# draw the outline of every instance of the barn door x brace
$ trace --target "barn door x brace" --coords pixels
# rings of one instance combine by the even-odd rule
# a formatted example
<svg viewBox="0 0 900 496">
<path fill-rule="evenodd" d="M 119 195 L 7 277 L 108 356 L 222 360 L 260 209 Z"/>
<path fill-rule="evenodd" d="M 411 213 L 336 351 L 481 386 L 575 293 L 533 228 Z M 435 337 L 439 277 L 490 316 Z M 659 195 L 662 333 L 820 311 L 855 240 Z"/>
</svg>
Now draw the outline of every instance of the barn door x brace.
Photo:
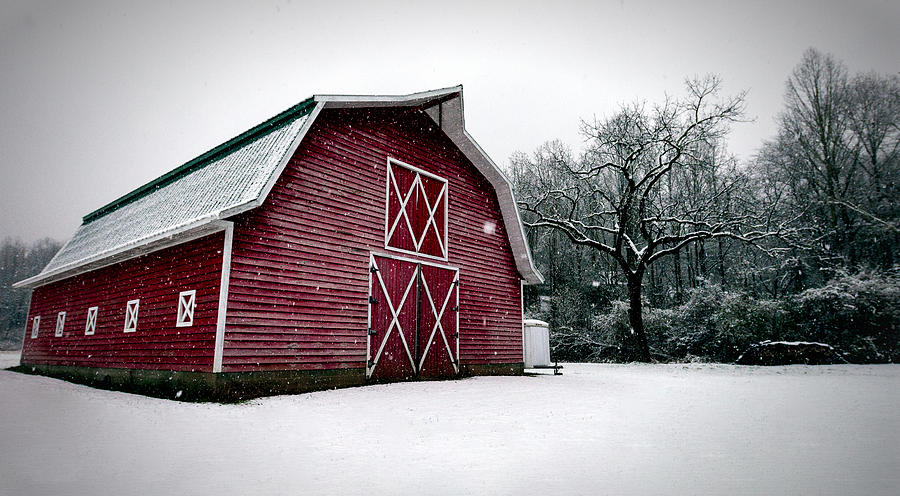
<svg viewBox="0 0 900 496">
<path fill-rule="evenodd" d="M 412 378 L 451 377 L 459 374 L 459 301 L 458 296 L 459 272 L 457 268 L 392 256 L 372 254 L 370 258 L 369 323 L 367 337 L 367 378 L 399 380 Z"/>
</svg>

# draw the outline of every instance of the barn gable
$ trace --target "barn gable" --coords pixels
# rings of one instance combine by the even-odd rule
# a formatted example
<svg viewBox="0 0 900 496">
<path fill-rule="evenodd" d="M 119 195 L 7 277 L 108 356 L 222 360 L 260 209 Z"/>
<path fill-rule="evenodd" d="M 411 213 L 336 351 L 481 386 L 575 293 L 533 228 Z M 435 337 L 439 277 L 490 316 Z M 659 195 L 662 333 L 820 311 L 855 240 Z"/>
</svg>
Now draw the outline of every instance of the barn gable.
<svg viewBox="0 0 900 496">
<path fill-rule="evenodd" d="M 224 229 L 218 221 L 261 205 L 318 114 L 325 108 L 352 108 L 405 107 L 423 110 L 485 176 L 496 191 L 520 274 L 526 284 L 542 283 L 542 278 L 533 264 L 509 181 L 465 130 L 461 86 L 449 88 L 402 96 L 366 96 L 316 95 L 170 172 L 87 215 L 73 236 L 39 274 L 19 282 L 13 286 L 33 288 L 206 235 Z"/>
</svg>

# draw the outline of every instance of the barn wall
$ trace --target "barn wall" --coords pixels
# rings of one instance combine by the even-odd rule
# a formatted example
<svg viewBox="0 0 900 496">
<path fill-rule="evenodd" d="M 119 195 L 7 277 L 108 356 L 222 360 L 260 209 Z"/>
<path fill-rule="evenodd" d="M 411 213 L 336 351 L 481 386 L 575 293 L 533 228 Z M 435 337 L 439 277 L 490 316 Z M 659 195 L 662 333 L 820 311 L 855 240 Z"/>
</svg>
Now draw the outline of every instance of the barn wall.
<svg viewBox="0 0 900 496">
<path fill-rule="evenodd" d="M 421 114 L 402 110 L 329 110 L 322 112 L 262 206 L 236 218 L 223 370 L 360 368 L 365 367 L 369 252 L 384 252 L 386 170 L 388 156 L 449 179 L 449 264 L 460 268 L 460 357 L 463 365 L 522 363 L 520 289 L 519 278 L 493 188 L 429 119 Z"/>
<path fill-rule="evenodd" d="M 22 364 L 36 364 L 93 367 L 158 369 L 189 371 L 212 371 L 224 233 L 217 233 L 202 238 L 37 288 L 33 292 L 22 357 Z M 193 327 L 175 327 L 179 292 L 196 289 L 196 303 Z M 140 298 L 137 332 L 124 333 L 124 321 L 127 301 Z M 95 335 L 85 335 L 87 309 L 93 306 L 99 306 Z M 67 312 L 63 337 L 54 337 L 57 315 L 61 311 Z M 31 339 L 32 317 L 41 315 L 38 338 Z"/>
</svg>

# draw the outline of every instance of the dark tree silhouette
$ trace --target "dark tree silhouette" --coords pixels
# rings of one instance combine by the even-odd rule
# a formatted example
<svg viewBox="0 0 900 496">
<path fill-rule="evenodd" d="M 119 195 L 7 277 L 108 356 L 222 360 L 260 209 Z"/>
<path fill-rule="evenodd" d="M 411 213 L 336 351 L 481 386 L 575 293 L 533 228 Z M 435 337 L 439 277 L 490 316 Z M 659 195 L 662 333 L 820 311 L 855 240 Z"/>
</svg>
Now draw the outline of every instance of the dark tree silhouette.
<svg viewBox="0 0 900 496">
<path fill-rule="evenodd" d="M 11 348 L 18 347 L 22 340 L 31 290 L 11 288 L 13 283 L 38 273 L 49 261 L 62 246 L 59 242 L 48 239 L 39 240 L 29 247 L 19 240 L 5 238 L 0 246 L 0 348 Z"/>
</svg>

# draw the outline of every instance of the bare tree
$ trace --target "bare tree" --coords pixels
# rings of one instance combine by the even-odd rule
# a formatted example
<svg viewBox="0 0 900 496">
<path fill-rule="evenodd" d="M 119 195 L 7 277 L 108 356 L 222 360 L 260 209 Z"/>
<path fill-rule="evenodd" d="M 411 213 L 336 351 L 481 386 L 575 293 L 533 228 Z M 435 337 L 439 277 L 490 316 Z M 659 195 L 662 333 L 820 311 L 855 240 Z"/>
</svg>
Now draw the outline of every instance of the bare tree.
<svg viewBox="0 0 900 496">
<path fill-rule="evenodd" d="M 869 73 L 850 77 L 842 64 L 832 56 L 808 49 L 786 83 L 785 107 L 780 115 L 778 136 L 762 146 L 758 159 L 789 196 L 795 212 L 804 211 L 804 223 L 817 231 L 810 238 L 810 246 L 818 246 L 815 264 L 824 267 L 864 265 L 868 263 L 889 267 L 894 263 L 893 252 L 898 243 L 900 231 L 896 184 L 900 173 L 900 78 Z"/>
<path fill-rule="evenodd" d="M 840 204 L 857 215 L 861 226 L 860 242 L 864 245 L 858 250 L 866 258 L 873 259 L 885 269 L 896 263 L 895 252 L 900 243 L 900 158 L 900 78 L 896 75 L 884 76 L 874 73 L 856 75 L 850 83 L 850 124 L 852 145 L 857 149 L 862 177 L 860 181 L 862 186 L 853 199 L 847 199 Z"/>
<path fill-rule="evenodd" d="M 687 96 L 680 98 L 667 97 L 663 103 L 649 107 L 640 103 L 625 107 L 608 119 L 585 124 L 582 131 L 589 141 L 589 150 L 577 161 L 558 143 L 546 144 L 531 157 L 519 156 L 513 158 L 513 174 L 520 196 L 520 204 L 529 226 L 557 230 L 565 234 L 571 242 L 595 250 L 612 259 L 625 279 L 629 304 L 628 315 L 634 341 L 634 360 L 651 361 L 651 356 L 642 318 L 642 287 L 645 274 L 654 262 L 703 240 L 729 238 L 754 243 L 778 234 L 785 226 L 770 226 L 771 212 L 754 212 L 754 202 L 742 201 L 746 178 L 732 169 L 728 175 L 711 169 L 722 162 L 715 159 L 730 123 L 741 119 L 744 108 L 744 94 L 719 99 L 720 80 L 714 76 L 686 81 Z M 684 182 L 691 177 L 703 177 L 693 183 L 689 195 L 685 195 Z"/>
</svg>

